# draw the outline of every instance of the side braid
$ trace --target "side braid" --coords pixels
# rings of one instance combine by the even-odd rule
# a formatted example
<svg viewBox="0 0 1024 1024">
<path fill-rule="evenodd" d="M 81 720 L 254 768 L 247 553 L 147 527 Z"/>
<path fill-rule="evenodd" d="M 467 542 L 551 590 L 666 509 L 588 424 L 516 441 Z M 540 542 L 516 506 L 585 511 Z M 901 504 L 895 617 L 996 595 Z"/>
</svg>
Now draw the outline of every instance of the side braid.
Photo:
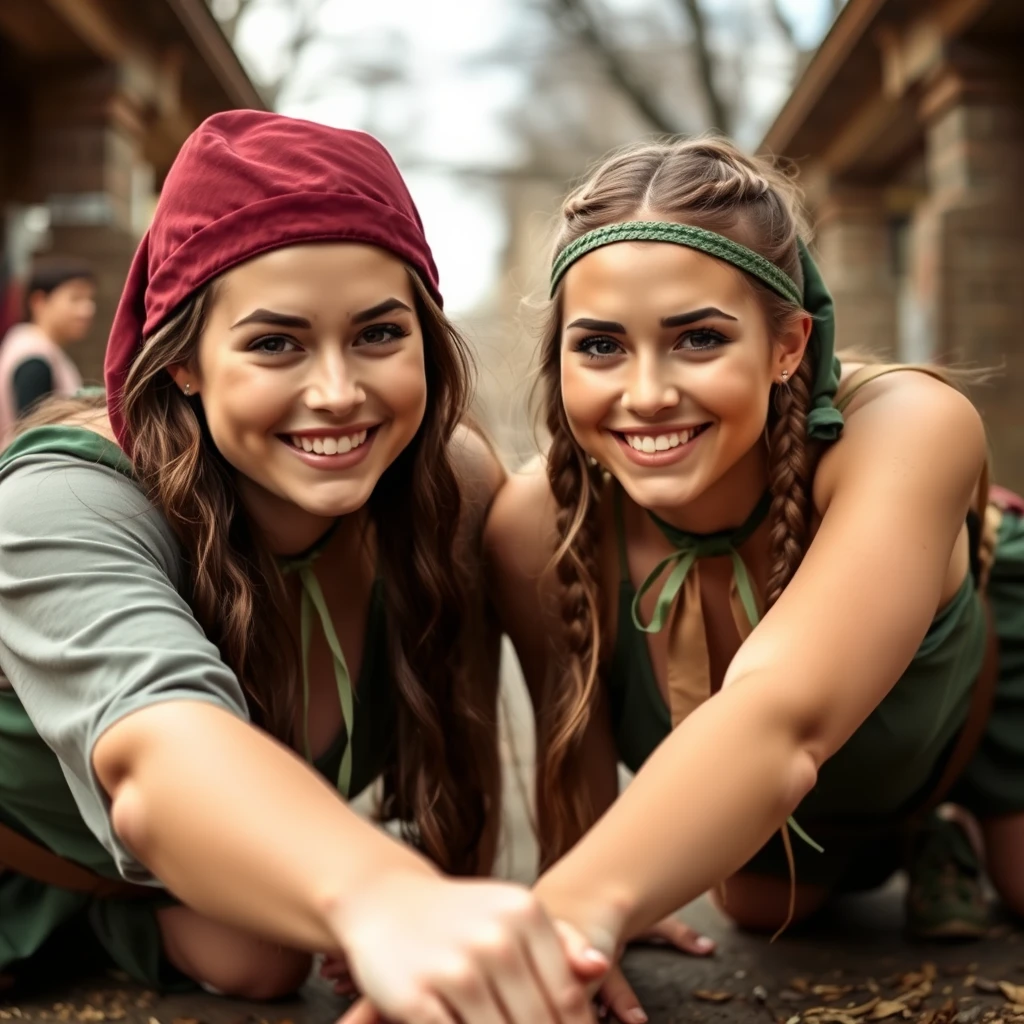
<svg viewBox="0 0 1024 1024">
<path fill-rule="evenodd" d="M 597 684 L 600 652 L 600 613 L 597 556 L 599 538 L 598 509 L 600 474 L 576 443 L 565 423 L 555 430 L 548 458 L 549 481 L 558 509 L 556 520 L 559 542 L 553 561 L 559 583 L 562 626 L 562 658 L 551 678 L 545 681 L 548 692 L 540 725 L 542 755 L 538 773 L 538 812 L 542 865 L 547 866 L 564 853 L 592 823 L 593 810 L 588 806 L 576 752 L 587 724 Z"/>
<path fill-rule="evenodd" d="M 772 565 L 766 592 L 766 610 L 776 602 L 795 573 L 806 551 L 810 526 L 811 490 L 814 466 L 813 452 L 807 439 L 806 426 L 813 372 L 810 354 L 806 353 L 789 385 L 777 386 L 774 398 L 778 415 L 770 434 L 769 481 L 773 497 L 769 516 Z"/>
</svg>

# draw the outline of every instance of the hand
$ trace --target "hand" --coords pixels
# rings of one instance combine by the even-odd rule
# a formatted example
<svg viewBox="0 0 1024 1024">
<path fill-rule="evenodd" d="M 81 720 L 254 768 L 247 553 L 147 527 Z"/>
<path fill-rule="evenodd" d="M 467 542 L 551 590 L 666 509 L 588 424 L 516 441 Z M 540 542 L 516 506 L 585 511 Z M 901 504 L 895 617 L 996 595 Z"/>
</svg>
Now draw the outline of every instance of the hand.
<svg viewBox="0 0 1024 1024">
<path fill-rule="evenodd" d="M 343 996 L 358 996 L 359 992 L 352 979 L 347 960 L 343 955 L 326 955 L 322 963 L 319 972 L 320 976 L 329 982 L 333 983 L 333 990 L 335 994 Z"/>
<path fill-rule="evenodd" d="M 611 962 L 569 927 L 557 929 L 532 894 L 520 886 L 482 881 L 452 881 L 433 875 L 393 873 L 345 903 L 332 923 L 347 960 L 352 982 L 366 997 L 341 1019 L 346 1024 L 384 1019 L 400 1024 L 453 1024 L 458 1020 L 482 1024 L 593 1024 L 595 1017 L 584 986 L 606 974 Z"/>
<path fill-rule="evenodd" d="M 635 939 L 635 943 L 650 943 L 673 946 L 685 953 L 697 956 L 710 956 L 716 947 L 713 940 L 700 934 L 674 916 L 669 916 Z M 601 1005 L 618 1020 L 630 1024 L 644 1024 L 648 1019 L 635 993 L 620 968 L 616 966 L 609 974 L 601 986 L 598 996 Z"/>
</svg>

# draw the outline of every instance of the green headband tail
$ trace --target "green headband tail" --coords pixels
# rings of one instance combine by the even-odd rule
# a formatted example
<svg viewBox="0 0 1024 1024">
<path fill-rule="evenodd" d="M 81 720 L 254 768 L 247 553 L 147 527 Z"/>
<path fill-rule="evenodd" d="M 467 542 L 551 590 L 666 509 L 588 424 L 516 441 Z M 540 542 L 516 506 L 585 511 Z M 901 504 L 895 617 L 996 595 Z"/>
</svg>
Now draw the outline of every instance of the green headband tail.
<svg viewBox="0 0 1024 1024">
<path fill-rule="evenodd" d="M 835 354 L 835 331 L 834 304 L 818 268 L 803 241 L 798 242 L 804 281 L 803 290 L 779 267 L 752 250 L 720 234 L 685 224 L 655 221 L 633 221 L 600 227 L 581 236 L 568 245 L 556 256 L 551 273 L 551 296 L 555 294 L 558 285 L 570 266 L 584 255 L 602 246 L 627 241 L 645 241 L 668 242 L 694 249 L 723 260 L 752 275 L 784 298 L 801 306 L 813 318 L 809 343 L 816 366 L 807 421 L 808 437 L 825 441 L 835 441 L 843 429 L 843 416 L 833 405 L 840 378 L 840 363 Z"/>
</svg>

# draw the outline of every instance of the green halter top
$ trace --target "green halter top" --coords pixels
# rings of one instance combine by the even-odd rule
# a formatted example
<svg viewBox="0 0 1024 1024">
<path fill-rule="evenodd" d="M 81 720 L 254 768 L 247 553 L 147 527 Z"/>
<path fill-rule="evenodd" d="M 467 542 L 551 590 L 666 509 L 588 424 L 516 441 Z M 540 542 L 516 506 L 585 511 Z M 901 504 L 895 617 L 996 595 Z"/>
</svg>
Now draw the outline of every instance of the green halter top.
<svg viewBox="0 0 1024 1024">
<path fill-rule="evenodd" d="M 985 614 L 970 573 L 951 599 L 936 615 L 912 662 L 885 698 L 847 742 L 819 771 L 817 784 L 796 813 L 813 830 L 814 822 L 866 818 L 896 813 L 923 791 L 966 718 L 971 689 L 984 656 Z M 736 531 L 704 536 L 686 534 L 654 518 L 675 549 L 636 590 L 631 580 L 619 487 L 612 485 L 620 577 L 617 634 L 606 675 L 614 733 L 620 760 L 635 772 L 684 716 L 711 694 L 706 674 L 706 636 L 676 629 L 680 644 L 669 643 L 669 702 L 664 697 L 655 676 L 645 636 L 700 608 L 698 568 L 701 558 L 729 556 L 733 564 L 734 587 L 733 615 L 742 640 L 760 618 L 755 593 L 739 549 L 766 517 L 769 503 L 765 497 Z M 639 617 L 639 602 L 668 570 L 668 576 L 657 601 L 651 622 L 645 625 Z M 843 405 L 852 397 L 853 389 L 844 396 Z M 673 664 L 682 679 L 673 679 Z"/>
</svg>

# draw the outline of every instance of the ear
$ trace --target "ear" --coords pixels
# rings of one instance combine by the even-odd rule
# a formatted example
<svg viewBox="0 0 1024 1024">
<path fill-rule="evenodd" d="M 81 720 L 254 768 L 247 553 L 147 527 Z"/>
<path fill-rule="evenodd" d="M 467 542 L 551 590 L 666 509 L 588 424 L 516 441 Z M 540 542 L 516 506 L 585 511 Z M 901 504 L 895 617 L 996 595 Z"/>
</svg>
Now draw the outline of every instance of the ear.
<svg viewBox="0 0 1024 1024">
<path fill-rule="evenodd" d="M 773 376 L 777 381 L 783 379 L 783 371 L 790 380 L 796 372 L 803 358 L 810 336 L 813 323 L 811 314 L 803 313 L 777 338 L 773 347 L 772 364 Z"/>
<path fill-rule="evenodd" d="M 197 375 L 189 368 L 183 364 L 173 364 L 166 368 L 179 390 L 189 398 L 199 394 L 200 390 Z"/>
</svg>

